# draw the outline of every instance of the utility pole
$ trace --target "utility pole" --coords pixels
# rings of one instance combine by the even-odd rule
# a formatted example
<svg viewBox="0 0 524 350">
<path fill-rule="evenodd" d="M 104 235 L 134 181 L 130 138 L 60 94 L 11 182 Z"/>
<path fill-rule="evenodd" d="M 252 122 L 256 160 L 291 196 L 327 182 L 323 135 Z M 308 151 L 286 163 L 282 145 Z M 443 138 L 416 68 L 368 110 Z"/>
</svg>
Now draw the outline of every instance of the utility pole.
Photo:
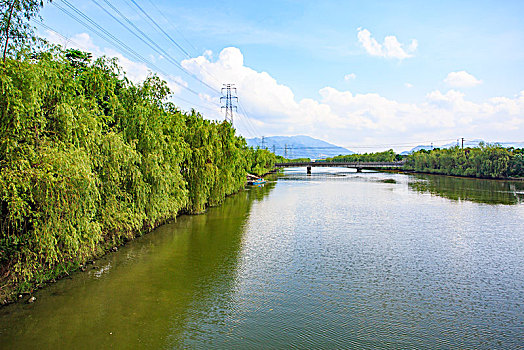
<svg viewBox="0 0 524 350">
<path fill-rule="evenodd" d="M 287 144 L 285 144 L 284 151 L 284 157 L 287 158 Z"/>
<path fill-rule="evenodd" d="M 224 87 L 220 90 L 223 96 L 220 99 L 221 103 L 224 103 L 221 101 L 225 100 L 225 106 L 221 106 L 221 110 L 225 108 L 225 121 L 230 122 L 233 126 L 233 108 L 236 112 L 237 107 L 233 102 L 238 102 L 238 97 L 231 95 L 233 90 L 235 95 L 237 93 L 236 89 L 233 84 L 223 84 Z M 225 95 L 223 94 L 225 90 Z"/>
<path fill-rule="evenodd" d="M 276 154 L 276 147 L 274 143 L 272 149 L 273 147 L 273 153 Z"/>
<path fill-rule="evenodd" d="M 461 138 L 462 144 L 462 150 L 464 147 L 464 138 Z"/>
<path fill-rule="evenodd" d="M 262 136 L 261 145 L 262 145 L 262 149 L 265 149 L 265 138 L 266 137 Z"/>
</svg>

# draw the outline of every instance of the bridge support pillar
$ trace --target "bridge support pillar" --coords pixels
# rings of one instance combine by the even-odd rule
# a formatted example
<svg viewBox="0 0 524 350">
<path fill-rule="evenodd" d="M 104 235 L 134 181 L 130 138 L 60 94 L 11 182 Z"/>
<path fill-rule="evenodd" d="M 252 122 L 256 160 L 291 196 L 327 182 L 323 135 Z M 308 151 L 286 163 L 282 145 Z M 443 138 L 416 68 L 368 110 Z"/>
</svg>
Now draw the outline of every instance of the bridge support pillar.
<svg viewBox="0 0 524 350">
<path fill-rule="evenodd" d="M 356 170 L 357 173 L 361 173 L 362 172 L 362 168 L 361 167 L 357 167 Z"/>
<path fill-rule="evenodd" d="M 312 169 L 312 167 L 311 166 L 307 166 L 307 174 L 310 175 L 311 175 Z"/>
</svg>

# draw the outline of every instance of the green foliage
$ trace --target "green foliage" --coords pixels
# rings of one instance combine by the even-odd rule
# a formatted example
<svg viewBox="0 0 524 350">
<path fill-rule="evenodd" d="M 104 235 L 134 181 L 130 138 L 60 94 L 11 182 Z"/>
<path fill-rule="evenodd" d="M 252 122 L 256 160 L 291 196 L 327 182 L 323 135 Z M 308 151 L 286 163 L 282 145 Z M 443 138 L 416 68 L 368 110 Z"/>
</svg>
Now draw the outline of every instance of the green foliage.
<svg viewBox="0 0 524 350">
<path fill-rule="evenodd" d="M 7 55 L 16 53 L 29 44 L 34 44 L 37 40 L 33 33 L 33 27 L 28 23 L 32 18 L 37 17 L 40 9 L 44 4 L 44 0 L 0 0 L 0 13 L 2 14 L 0 18 L 0 28 L 2 56 L 4 61 Z"/>
<path fill-rule="evenodd" d="M 462 149 L 457 146 L 449 149 L 437 149 L 430 151 L 418 151 L 408 156 L 404 167 L 408 170 L 440 174 L 477 177 L 482 178 L 500 178 L 512 176 L 524 176 L 524 162 L 522 150 L 507 149 L 496 145 L 490 145 L 482 144 L 477 148 L 470 148 Z"/>
<path fill-rule="evenodd" d="M 65 57 L 70 61 L 72 66 L 77 68 L 80 67 L 86 67 L 87 65 L 90 61 L 92 57 L 91 53 L 83 52 L 79 50 L 75 49 L 68 49 L 67 51 L 66 49 Z"/>
<path fill-rule="evenodd" d="M 235 131 L 229 123 L 219 123 L 206 120 L 197 112 L 184 113 L 165 100 L 170 93 L 166 83 L 155 76 L 151 76 L 139 85 L 132 84 L 124 77 L 115 60 L 101 58 L 91 62 L 88 53 L 53 49 L 42 53 L 32 60 L 7 60 L 0 68 L 0 263 L 1 285 L 20 291 L 27 290 L 44 281 L 65 274 L 111 248 L 185 212 L 200 213 L 208 206 L 219 204 L 225 197 L 243 188 L 246 182 L 246 171 L 261 174 L 271 170 L 276 159 L 270 151 L 248 148 L 244 139 L 235 135 Z M 5 294 L 7 289 L 3 287 L 0 294 Z"/>
<path fill-rule="evenodd" d="M 524 203 L 524 182 L 520 181 L 496 181 L 489 179 L 481 179 L 461 177 L 438 176 L 423 174 L 417 175 L 408 182 L 408 186 L 413 190 L 425 193 L 429 193 L 454 200 L 466 200 L 480 203 L 497 204 L 513 204 Z"/>
<path fill-rule="evenodd" d="M 511 176 L 524 176 L 524 149 L 515 149 L 511 148 L 510 150 L 509 148 L 510 154 L 510 162 L 508 168 L 508 175 Z"/>
<path fill-rule="evenodd" d="M 258 148 L 254 150 L 252 148 L 248 156 L 248 163 L 250 166 L 247 171 L 252 174 L 261 175 L 265 174 L 271 170 L 274 166 L 277 161 L 277 157 L 271 152 L 266 149 Z"/>
<path fill-rule="evenodd" d="M 330 162 L 391 162 L 400 160 L 403 158 L 397 154 L 391 149 L 390 150 L 381 152 L 371 153 L 357 154 L 345 155 L 341 155 L 330 158 L 326 158 L 325 161 Z"/>
<path fill-rule="evenodd" d="M 277 156 L 276 159 L 278 163 L 282 163 L 297 162 L 311 162 L 311 159 L 309 158 L 303 158 L 287 159 L 281 156 Z"/>
</svg>

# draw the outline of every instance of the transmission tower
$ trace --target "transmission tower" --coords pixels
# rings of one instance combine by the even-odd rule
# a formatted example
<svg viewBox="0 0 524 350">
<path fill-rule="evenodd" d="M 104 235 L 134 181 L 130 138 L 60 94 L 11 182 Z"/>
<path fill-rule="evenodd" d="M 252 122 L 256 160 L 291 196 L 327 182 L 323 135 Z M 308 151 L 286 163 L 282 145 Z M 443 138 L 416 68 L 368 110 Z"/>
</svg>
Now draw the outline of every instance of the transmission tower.
<svg viewBox="0 0 524 350">
<path fill-rule="evenodd" d="M 221 103 L 224 103 L 221 101 L 225 100 L 225 105 L 221 106 L 221 110 L 225 108 L 225 120 L 233 124 L 233 110 L 237 111 L 237 106 L 233 104 L 238 101 L 238 97 L 232 95 L 232 90 L 235 94 L 237 93 L 236 89 L 233 84 L 223 84 L 224 87 L 221 90 L 223 96 L 220 99 Z M 223 94 L 225 90 L 225 95 Z"/>
</svg>

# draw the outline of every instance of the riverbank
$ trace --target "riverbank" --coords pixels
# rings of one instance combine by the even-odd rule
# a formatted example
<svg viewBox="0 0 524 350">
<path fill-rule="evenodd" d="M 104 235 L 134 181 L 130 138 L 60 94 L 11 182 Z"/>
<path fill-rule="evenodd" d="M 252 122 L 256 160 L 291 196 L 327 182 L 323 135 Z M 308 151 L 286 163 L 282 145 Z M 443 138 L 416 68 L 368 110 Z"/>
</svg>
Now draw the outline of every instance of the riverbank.
<svg viewBox="0 0 524 350">
<path fill-rule="evenodd" d="M 181 215 L 175 223 L 165 225 L 89 265 L 86 270 L 38 291 L 34 304 L 17 303 L 0 309 L 0 343 L 4 349 L 47 348 L 199 349 L 204 348 L 262 348 L 270 342 L 274 348 L 407 348 L 448 349 L 451 343 L 458 348 L 518 348 L 524 339 L 520 322 L 524 307 L 520 302 L 524 280 L 524 238 L 524 184 L 443 176 L 372 173 L 355 174 L 351 169 L 322 168 L 311 176 L 303 169 L 289 169 L 262 187 L 250 188 L 226 199 L 222 205 L 208 209 L 204 215 Z"/>
<path fill-rule="evenodd" d="M 203 213 L 207 207 L 220 205 L 223 199 L 245 187 L 246 173 L 262 174 L 271 169 L 276 157 L 270 151 L 250 148 L 229 123 L 206 120 L 198 111 L 183 112 L 168 100 L 170 93 L 167 83 L 153 75 L 138 85 L 127 80 L 116 60 L 103 57 L 92 62 L 87 58 L 80 60 L 57 48 L 51 48 L 47 51 L 19 60 L 8 59 L 0 68 L 0 232 L 0 300 L 13 300 L 13 296 L 30 292 L 48 281 L 55 280 L 83 267 L 86 263 L 184 213 Z"/>
<path fill-rule="evenodd" d="M 384 152 L 344 155 L 326 159 L 329 161 L 338 161 L 355 162 L 359 161 L 378 162 L 405 161 L 404 171 L 413 171 L 421 173 L 446 175 L 488 179 L 512 179 L 524 177 L 524 149 L 506 148 L 496 144 L 488 144 L 480 143 L 478 147 L 469 147 L 464 149 L 457 146 L 449 148 L 427 150 L 423 149 L 407 155 L 396 154 L 392 149 Z"/>
<path fill-rule="evenodd" d="M 91 266 L 95 266 L 100 259 L 105 258 L 110 254 L 118 252 L 120 248 L 140 237 L 147 235 L 164 225 L 167 225 L 176 222 L 179 217 L 186 215 L 200 215 L 205 214 L 205 211 L 200 213 L 192 214 L 188 212 L 183 212 L 174 217 L 164 221 L 159 222 L 143 231 L 139 232 L 134 236 L 130 238 L 124 238 L 114 244 L 107 245 L 96 255 L 91 256 L 89 260 L 81 264 L 77 267 L 68 271 L 61 275 L 58 275 L 53 278 L 34 285 L 31 289 L 19 293 L 16 289 L 17 285 L 3 285 L 0 289 L 0 307 L 6 306 L 13 303 L 19 302 L 32 303 L 38 300 L 33 294 L 40 290 L 45 288 L 65 278 L 69 277 L 73 274 L 87 271 Z M 240 190 L 225 197 L 226 198 L 237 195 L 245 189 L 240 189 Z"/>
<path fill-rule="evenodd" d="M 481 144 L 477 147 L 463 149 L 457 146 L 445 149 L 423 150 L 407 155 L 404 170 L 411 170 L 419 172 L 446 175 L 464 176 L 478 178 L 500 179 L 517 178 L 524 177 L 524 149 L 505 148 L 499 145 Z"/>
<path fill-rule="evenodd" d="M 511 181 L 524 182 L 524 177 L 500 177 L 496 178 L 486 177 L 481 177 L 462 175 L 457 175 L 443 174 L 431 172 L 427 172 L 410 170 L 402 169 L 404 170 L 394 169 L 383 169 L 384 172 L 392 173 L 409 174 L 420 174 L 429 175 L 442 176 L 473 179 L 504 181 Z"/>
<path fill-rule="evenodd" d="M 57 282 L 62 279 L 68 277 L 72 274 L 80 272 L 84 272 L 92 266 L 95 266 L 98 260 L 107 256 L 108 254 L 115 253 L 123 246 L 137 238 L 148 234 L 161 226 L 175 222 L 181 216 L 194 214 L 187 212 L 180 212 L 177 216 L 158 223 L 138 233 L 134 236 L 130 238 L 125 238 L 111 245 L 107 245 L 100 251 L 98 255 L 94 255 L 87 261 L 61 275 L 58 275 L 51 279 L 43 281 L 40 283 L 33 286 L 31 290 L 20 292 L 16 291 L 16 285 L 9 286 L 3 285 L 0 289 L 0 307 L 9 305 L 15 302 L 22 302 L 31 303 L 35 301 L 33 294 L 37 291 Z M 278 173 L 279 169 L 274 169 L 258 176 L 264 178 Z M 245 183 L 243 188 L 236 192 L 226 196 L 224 199 L 238 194 L 243 191 L 246 185 Z M 198 213 L 196 215 L 205 214 L 205 212 Z"/>
</svg>

